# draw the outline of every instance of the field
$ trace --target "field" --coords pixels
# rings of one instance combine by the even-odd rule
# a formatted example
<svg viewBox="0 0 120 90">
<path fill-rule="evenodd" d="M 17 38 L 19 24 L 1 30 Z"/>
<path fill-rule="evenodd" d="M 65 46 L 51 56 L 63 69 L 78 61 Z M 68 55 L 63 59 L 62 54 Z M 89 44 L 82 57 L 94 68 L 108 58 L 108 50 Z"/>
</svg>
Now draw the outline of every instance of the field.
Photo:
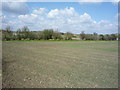
<svg viewBox="0 0 120 90">
<path fill-rule="evenodd" d="M 3 57 L 2 61 L 3 65 L 3 88 L 7 87 L 8 88 L 60 88 L 117 88 L 118 86 L 118 42 L 116 41 L 4 41 L 2 46 L 3 52 Z"/>
</svg>

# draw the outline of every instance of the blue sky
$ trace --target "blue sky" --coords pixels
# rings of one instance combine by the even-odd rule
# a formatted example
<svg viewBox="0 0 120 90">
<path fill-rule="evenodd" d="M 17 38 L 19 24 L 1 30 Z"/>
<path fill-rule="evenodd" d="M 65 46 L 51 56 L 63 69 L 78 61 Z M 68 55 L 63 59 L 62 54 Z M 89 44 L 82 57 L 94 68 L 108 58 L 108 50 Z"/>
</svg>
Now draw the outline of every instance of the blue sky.
<svg viewBox="0 0 120 90">
<path fill-rule="evenodd" d="M 81 31 L 85 31 L 87 33 L 91 33 L 96 32 L 100 34 L 104 34 L 117 33 L 117 22 L 118 8 L 117 4 L 109 2 L 88 3 L 72 2 L 23 2 L 9 3 L 5 2 L 7 3 L 3 3 L 2 8 L 2 12 L 3 12 L 2 16 L 2 20 L 3 28 L 4 28 L 9 25 L 11 25 L 12 28 L 13 26 L 13 30 L 15 30 L 24 26 L 28 26 L 30 29 L 31 30 L 41 30 L 49 28 L 57 29 L 61 32 L 65 32 L 80 33 Z"/>
</svg>

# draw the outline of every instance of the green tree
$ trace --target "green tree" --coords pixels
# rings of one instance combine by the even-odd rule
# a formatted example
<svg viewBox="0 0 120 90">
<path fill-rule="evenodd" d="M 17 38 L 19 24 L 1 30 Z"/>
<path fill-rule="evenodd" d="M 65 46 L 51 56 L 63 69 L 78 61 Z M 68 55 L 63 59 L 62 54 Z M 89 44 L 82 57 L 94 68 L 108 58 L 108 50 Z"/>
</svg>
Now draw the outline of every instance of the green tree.
<svg viewBox="0 0 120 90">
<path fill-rule="evenodd" d="M 117 35 L 115 34 L 111 34 L 111 40 L 116 40 L 117 39 Z"/>
<path fill-rule="evenodd" d="M 13 31 L 12 31 L 10 26 L 8 26 L 4 29 L 6 30 L 3 30 L 2 35 L 2 40 L 12 40 L 13 38 Z"/>
<path fill-rule="evenodd" d="M 104 35 L 100 34 L 99 36 L 99 40 L 105 40 L 105 39 Z"/>
<path fill-rule="evenodd" d="M 96 32 L 94 32 L 93 35 L 93 40 L 98 40 L 98 36 Z"/>
<path fill-rule="evenodd" d="M 22 29 L 22 37 L 25 39 L 29 38 L 29 28 L 26 26 L 25 25 Z"/>
<path fill-rule="evenodd" d="M 44 37 L 43 32 L 39 32 L 39 30 L 36 34 L 36 39 L 39 40 L 43 39 L 44 41 Z"/>
<path fill-rule="evenodd" d="M 30 33 L 29 31 L 29 36 L 27 37 L 31 40 L 32 40 L 36 39 L 35 34 L 35 33 L 31 31 Z"/>
<path fill-rule="evenodd" d="M 17 40 L 21 40 L 23 37 L 22 38 L 23 34 L 22 36 L 22 30 L 19 28 L 16 32 L 17 36 Z"/>
<path fill-rule="evenodd" d="M 85 38 L 85 34 L 83 30 L 80 34 L 80 37 L 83 41 Z"/>
<path fill-rule="evenodd" d="M 42 33 L 43 35 L 43 39 L 46 40 L 52 39 L 53 33 L 53 29 L 45 29 Z"/>
<path fill-rule="evenodd" d="M 85 34 L 85 39 L 88 40 L 94 40 L 94 38 L 92 34 Z"/>
<path fill-rule="evenodd" d="M 72 40 L 72 38 L 73 34 L 69 32 L 68 32 L 65 34 L 66 38 L 65 36 L 66 40 Z"/>
<path fill-rule="evenodd" d="M 63 39 L 62 38 L 61 34 L 60 33 L 56 31 L 57 32 L 53 32 L 53 34 L 52 38 L 56 40 L 58 39 L 59 40 Z"/>
<path fill-rule="evenodd" d="M 107 35 L 104 35 L 105 40 L 110 40 L 111 38 L 109 34 L 105 34 Z"/>
</svg>

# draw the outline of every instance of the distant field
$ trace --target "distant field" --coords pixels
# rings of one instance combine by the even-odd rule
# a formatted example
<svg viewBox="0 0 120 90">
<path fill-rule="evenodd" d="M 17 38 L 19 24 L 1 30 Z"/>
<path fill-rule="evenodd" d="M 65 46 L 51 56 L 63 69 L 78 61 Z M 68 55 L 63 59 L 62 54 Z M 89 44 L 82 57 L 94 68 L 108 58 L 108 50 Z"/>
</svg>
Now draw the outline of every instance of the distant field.
<svg viewBox="0 0 120 90">
<path fill-rule="evenodd" d="M 116 41 L 25 41 L 21 42 L 17 41 L 10 41 L 6 42 L 3 42 L 3 88 L 5 87 L 10 88 L 8 87 L 15 88 L 33 88 L 31 87 L 38 88 L 89 88 L 117 88 L 118 86 L 118 42 Z"/>
</svg>

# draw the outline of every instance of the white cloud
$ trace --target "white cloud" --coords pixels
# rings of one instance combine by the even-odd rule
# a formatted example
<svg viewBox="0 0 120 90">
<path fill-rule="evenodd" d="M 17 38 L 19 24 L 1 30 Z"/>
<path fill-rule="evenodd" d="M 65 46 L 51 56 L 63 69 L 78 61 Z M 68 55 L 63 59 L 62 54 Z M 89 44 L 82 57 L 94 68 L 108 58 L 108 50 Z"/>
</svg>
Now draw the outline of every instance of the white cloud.
<svg viewBox="0 0 120 90">
<path fill-rule="evenodd" d="M 45 14 L 46 10 L 46 8 L 41 8 L 38 10 L 32 10 L 34 11 L 31 13 L 37 14 L 41 14 L 39 15 L 44 14 Z"/>
<path fill-rule="evenodd" d="M 11 19 L 6 22 L 14 27 L 14 29 L 17 29 L 18 27 L 27 26 L 32 30 L 38 30 L 49 29 L 54 28 L 52 29 L 57 29 L 62 32 L 69 32 L 67 31 L 74 33 L 80 33 L 81 31 L 85 31 L 87 33 L 91 33 L 95 32 L 100 33 L 117 33 L 117 22 L 115 23 L 105 20 L 98 21 L 98 22 L 92 19 L 92 17 L 87 13 L 85 13 L 81 15 L 78 14 L 73 7 L 69 7 L 71 8 L 58 9 L 54 9 L 49 11 L 47 9 L 43 8 L 41 8 L 37 10 L 32 10 L 34 11 L 30 14 L 23 15 L 19 15 L 17 18 L 17 20 L 13 20 L 13 22 Z"/>
<path fill-rule="evenodd" d="M 3 2 L 2 5 L 2 10 L 4 14 L 4 11 L 9 13 L 20 14 L 24 14 L 28 13 L 28 7 L 26 3 L 22 2 Z"/>
<path fill-rule="evenodd" d="M 71 8 L 66 8 L 63 10 L 64 9 L 57 10 L 59 9 L 54 9 L 49 12 L 47 16 L 49 17 L 47 18 L 52 18 L 61 17 L 65 16 L 63 17 L 67 16 L 68 17 L 77 15 L 74 9 L 75 8 L 69 7 Z"/>
<path fill-rule="evenodd" d="M 51 10 L 48 14 L 48 17 L 53 18 L 54 18 L 54 17 L 59 15 L 59 13 L 58 9 L 53 9 L 55 10 Z"/>
</svg>

